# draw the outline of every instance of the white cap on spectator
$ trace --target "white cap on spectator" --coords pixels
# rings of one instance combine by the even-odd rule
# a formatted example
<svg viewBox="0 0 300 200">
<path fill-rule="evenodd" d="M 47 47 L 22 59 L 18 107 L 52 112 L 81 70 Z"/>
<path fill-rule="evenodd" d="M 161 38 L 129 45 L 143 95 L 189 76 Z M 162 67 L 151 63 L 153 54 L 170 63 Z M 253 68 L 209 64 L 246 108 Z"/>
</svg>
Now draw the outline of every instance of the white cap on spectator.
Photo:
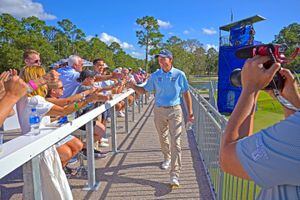
<svg viewBox="0 0 300 200">
<path fill-rule="evenodd" d="M 112 71 L 116 73 L 121 73 L 122 69 L 123 68 L 117 68 Z"/>
</svg>

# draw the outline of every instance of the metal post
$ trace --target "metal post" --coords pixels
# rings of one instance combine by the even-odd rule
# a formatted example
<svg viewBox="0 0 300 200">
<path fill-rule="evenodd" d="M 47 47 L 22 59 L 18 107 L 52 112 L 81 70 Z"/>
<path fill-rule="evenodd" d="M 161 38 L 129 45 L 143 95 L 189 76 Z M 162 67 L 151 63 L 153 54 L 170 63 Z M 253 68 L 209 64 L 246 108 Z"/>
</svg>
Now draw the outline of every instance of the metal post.
<svg viewBox="0 0 300 200">
<path fill-rule="evenodd" d="M 220 174 L 220 180 L 218 188 L 219 186 L 219 198 L 220 200 L 222 199 L 223 189 L 224 173 L 222 170 Z M 221 131 L 219 139 L 219 144 L 221 144 L 222 135 L 226 127 L 226 124 L 225 123 L 221 123 Z"/>
<path fill-rule="evenodd" d="M 146 93 L 145 96 L 145 104 L 147 105 L 148 104 L 148 100 L 150 93 Z"/>
<path fill-rule="evenodd" d="M 225 191 L 226 198 L 225 199 L 227 200 L 229 197 L 229 176 L 230 175 L 226 174 L 226 182 L 225 187 L 226 187 L 224 191 Z"/>
<path fill-rule="evenodd" d="M 134 99 L 133 97 L 134 101 L 132 105 L 132 122 L 134 122 L 135 118 L 135 106 L 136 98 L 135 100 L 136 96 L 134 92 L 133 95 Z"/>
<path fill-rule="evenodd" d="M 116 117 L 115 106 L 114 106 L 110 108 L 111 116 L 111 128 L 112 144 L 112 152 L 117 153 L 117 143 L 116 139 L 117 141 L 116 134 L 116 126 L 117 128 Z"/>
<path fill-rule="evenodd" d="M 125 100 L 125 132 L 128 133 L 129 133 L 129 129 L 128 116 L 128 96 Z"/>
<path fill-rule="evenodd" d="M 216 103 L 214 95 L 215 94 L 214 91 L 215 91 L 214 88 L 212 81 L 210 81 L 209 86 L 209 102 L 214 108 L 218 108 L 216 107 Z"/>
<path fill-rule="evenodd" d="M 243 199 L 243 190 L 244 192 L 243 188 L 244 184 L 243 186 L 244 180 L 243 178 L 241 181 L 241 186 L 240 195 L 240 199 Z"/>
<path fill-rule="evenodd" d="M 236 198 L 234 199 L 238 200 L 238 192 L 239 182 L 239 178 L 236 178 L 236 185 L 235 183 L 236 187 L 236 195 L 235 193 Z"/>
<path fill-rule="evenodd" d="M 88 182 L 87 186 L 82 189 L 85 190 L 94 190 L 92 191 L 98 190 L 99 186 L 100 186 L 100 182 L 96 182 L 95 177 L 95 169 L 94 150 L 94 132 L 93 119 L 86 124 L 86 133 L 87 131 L 86 137 L 87 155 L 88 173 Z"/>
<path fill-rule="evenodd" d="M 145 107 L 144 106 L 144 97 L 147 95 L 143 94 L 141 98 L 141 108 Z"/>
<path fill-rule="evenodd" d="M 231 180 L 230 178 L 231 182 L 230 180 L 231 184 L 230 182 L 231 188 L 231 189 L 230 196 L 231 194 L 230 199 L 232 200 L 233 198 L 234 185 L 234 181 L 235 177 L 231 175 Z M 254 199 L 254 198 L 253 197 L 253 199 Z"/>
<path fill-rule="evenodd" d="M 24 199 L 27 200 L 31 199 L 40 200 L 42 199 L 42 192 L 40 174 L 40 170 L 39 166 L 40 160 L 40 156 L 38 155 L 31 160 L 27 162 L 23 165 L 23 169 L 24 189 Z"/>
<path fill-rule="evenodd" d="M 197 144 L 199 145 L 200 143 L 200 136 L 201 138 L 200 134 L 202 130 L 200 130 L 201 121 L 200 120 L 200 105 L 197 104 L 199 104 L 196 100 L 195 98 L 194 101 L 195 102 L 194 105 L 196 105 L 196 112 L 197 118 L 196 116 L 195 122 L 197 123 L 196 126 L 195 136 Z"/>
<path fill-rule="evenodd" d="M 247 200 L 250 199 L 247 197 L 249 197 L 250 183 L 251 182 L 247 180 L 247 184 L 246 197 Z"/>
<path fill-rule="evenodd" d="M 254 184 L 253 193 L 252 199 L 255 199 L 256 197 L 256 190 L 257 186 L 258 185 Z"/>
<path fill-rule="evenodd" d="M 138 113 L 141 113 L 141 98 L 144 96 L 140 95 L 139 94 L 138 105 Z"/>
</svg>

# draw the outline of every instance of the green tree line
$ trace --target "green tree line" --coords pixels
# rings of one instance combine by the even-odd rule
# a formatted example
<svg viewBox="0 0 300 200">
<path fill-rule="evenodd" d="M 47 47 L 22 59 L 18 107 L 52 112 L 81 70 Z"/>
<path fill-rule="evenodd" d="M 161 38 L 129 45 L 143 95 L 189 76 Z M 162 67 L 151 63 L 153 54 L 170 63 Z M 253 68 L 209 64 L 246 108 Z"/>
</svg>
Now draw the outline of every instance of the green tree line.
<svg viewBox="0 0 300 200">
<path fill-rule="evenodd" d="M 176 36 L 172 36 L 168 39 L 160 32 L 160 28 L 156 19 L 151 16 L 145 16 L 136 20 L 136 23 L 140 26 L 136 33 L 139 45 L 145 48 L 145 60 L 134 58 L 125 52 L 117 42 L 113 42 L 109 45 L 100 40 L 96 35 L 87 41 L 85 33 L 69 20 L 65 19 L 58 21 L 57 26 L 52 26 L 46 25 L 45 21 L 41 20 L 36 17 L 32 17 L 17 19 L 8 14 L 0 14 L 0 72 L 12 68 L 19 68 L 23 66 L 22 56 L 25 49 L 34 49 L 40 52 L 43 65 L 47 67 L 62 58 L 66 58 L 70 55 L 75 54 L 91 61 L 96 58 L 103 58 L 108 65 L 112 68 L 119 67 L 131 67 L 134 69 L 141 67 L 150 72 L 152 72 L 159 68 L 157 61 L 154 57 L 160 50 L 164 48 L 168 49 L 173 53 L 175 66 L 182 70 L 188 75 L 216 75 L 218 70 L 218 53 L 215 48 L 205 49 L 204 45 L 197 39 L 190 39 L 184 40 Z M 295 47 L 300 44 L 300 24 L 296 23 L 292 23 L 280 31 L 275 37 L 273 42 L 278 43 L 286 43 L 290 48 L 287 53 L 290 54 Z M 288 67 L 300 71 L 300 56 L 295 61 L 289 64 Z"/>
<path fill-rule="evenodd" d="M 137 19 L 136 22 L 141 28 L 135 32 L 138 39 L 138 43 L 141 47 L 145 47 L 145 64 L 147 69 L 149 64 L 150 72 L 155 71 L 159 66 L 156 59 L 153 56 L 153 55 L 157 54 L 160 50 L 165 48 L 169 50 L 173 53 L 174 61 L 174 66 L 182 70 L 187 74 L 194 74 L 209 75 L 217 73 L 218 59 L 218 53 L 216 49 L 212 48 L 206 50 L 203 44 L 199 41 L 195 39 L 182 40 L 182 39 L 176 36 L 172 36 L 164 41 L 163 42 L 164 36 L 159 30 L 158 20 L 151 16 L 146 16 Z M 148 60 L 149 54 L 151 57 L 150 62 L 148 64 Z"/>
<path fill-rule="evenodd" d="M 164 42 L 162 41 L 164 36 L 160 33 L 157 20 L 151 16 L 144 16 L 144 17 L 137 19 L 136 22 L 140 26 L 140 30 L 135 33 L 138 38 L 138 43 L 141 47 L 145 47 L 145 63 L 147 64 L 149 54 L 150 55 L 154 55 L 159 52 L 159 49 L 166 48 L 172 51 L 174 58 L 174 65 L 183 70 L 186 74 L 199 75 L 216 75 L 218 70 L 218 53 L 216 49 L 212 48 L 205 50 L 204 45 L 199 41 L 195 39 L 182 40 L 182 39 L 176 36 L 172 36 Z M 286 53 L 288 57 L 296 47 L 300 45 L 300 24 L 296 23 L 293 23 L 284 28 L 277 34 L 272 42 L 274 43 L 287 44 L 289 48 Z M 300 55 L 294 61 L 286 65 L 287 68 L 300 72 Z M 155 71 L 159 67 L 157 61 L 152 58 L 149 64 L 150 71 Z"/>
<path fill-rule="evenodd" d="M 34 49 L 41 53 L 41 57 L 43 66 L 48 67 L 53 63 L 74 54 L 81 56 L 83 58 L 91 61 L 96 58 L 103 58 L 111 68 L 118 67 L 131 67 L 135 69 L 143 65 L 143 60 L 137 59 L 125 53 L 118 43 L 112 43 L 108 45 L 103 42 L 96 36 L 86 41 L 86 34 L 68 19 L 64 19 L 58 22 L 57 26 L 50 26 L 46 25 L 45 21 L 41 20 L 36 17 L 23 18 L 19 20 L 8 14 L 2 14 L 0 17 L 0 72 L 12 68 L 20 69 L 24 65 L 22 57 L 23 53 L 26 49 Z"/>
</svg>

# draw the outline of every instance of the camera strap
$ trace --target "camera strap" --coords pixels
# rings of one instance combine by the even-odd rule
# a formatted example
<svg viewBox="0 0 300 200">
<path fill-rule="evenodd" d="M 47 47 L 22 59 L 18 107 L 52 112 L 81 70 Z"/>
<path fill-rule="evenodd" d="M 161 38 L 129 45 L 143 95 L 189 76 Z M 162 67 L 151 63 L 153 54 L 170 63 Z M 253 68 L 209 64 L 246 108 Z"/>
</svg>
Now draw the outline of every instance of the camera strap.
<svg viewBox="0 0 300 200">
<path fill-rule="evenodd" d="M 274 94 L 278 101 L 285 107 L 291 110 L 296 111 L 300 111 L 300 109 L 296 108 L 295 106 L 282 96 L 280 94 L 278 90 L 279 89 L 273 89 Z"/>
</svg>

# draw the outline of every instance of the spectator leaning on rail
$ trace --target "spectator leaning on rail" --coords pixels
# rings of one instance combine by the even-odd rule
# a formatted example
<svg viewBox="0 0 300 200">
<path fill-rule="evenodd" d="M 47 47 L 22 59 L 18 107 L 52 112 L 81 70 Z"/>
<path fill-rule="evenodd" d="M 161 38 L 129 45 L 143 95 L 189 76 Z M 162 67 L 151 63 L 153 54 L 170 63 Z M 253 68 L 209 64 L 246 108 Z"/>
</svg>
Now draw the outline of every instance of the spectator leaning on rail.
<svg viewBox="0 0 300 200">
<path fill-rule="evenodd" d="M 94 72 L 99 75 L 104 75 L 105 69 L 106 68 L 108 67 L 105 63 L 103 59 L 99 58 L 95 59 L 94 58 L 93 64 L 94 68 Z M 107 91 L 113 89 L 115 82 L 111 80 L 106 80 L 108 81 L 102 81 L 96 82 L 94 83 L 94 87 L 99 88 L 105 88 L 108 90 L 104 90 L 103 89 L 102 94 L 107 94 Z M 101 114 L 101 122 L 106 128 L 106 123 L 109 117 L 110 117 L 110 113 L 108 109 Z M 106 139 L 102 138 L 102 140 L 107 142 L 108 142 L 108 140 L 106 141 Z"/>
<path fill-rule="evenodd" d="M 158 61 L 161 69 L 152 74 L 144 87 L 139 87 L 132 83 L 129 83 L 128 86 L 134 89 L 138 93 L 143 93 L 155 91 L 155 97 L 154 120 L 157 131 L 159 136 L 162 152 L 164 156 L 164 161 L 161 165 L 162 169 L 168 169 L 171 163 L 170 179 L 171 185 L 179 186 L 179 182 L 178 180 L 181 167 L 181 151 L 180 138 L 182 130 L 182 119 L 181 100 L 180 98 L 182 93 L 188 108 L 188 121 L 194 121 L 190 94 L 188 90 L 188 83 L 184 73 L 172 66 L 173 58 L 172 53 L 167 50 L 163 50 L 155 57 L 158 57 Z M 171 145 L 169 146 L 168 132 L 170 132 L 171 138 Z"/>
<path fill-rule="evenodd" d="M 60 73 L 60 78 L 63 84 L 64 89 L 64 93 L 62 97 L 63 98 L 65 98 L 73 95 L 76 94 L 76 91 L 80 84 L 77 82 L 77 78 L 78 78 L 83 67 L 83 61 L 79 56 L 73 55 L 69 57 L 68 62 L 68 66 L 61 68 L 58 69 L 57 72 Z"/>
<path fill-rule="evenodd" d="M 243 89 L 236 106 L 229 120 L 222 138 L 220 153 L 220 164 L 222 169 L 226 172 L 241 178 L 252 180 L 262 188 L 260 193 L 258 199 L 265 200 L 300 199 L 300 131 L 300 111 L 295 112 L 284 107 L 285 119 L 278 123 L 260 131 L 253 135 L 253 120 L 259 91 L 267 86 L 277 71 L 285 78 L 285 82 L 284 87 L 281 92 L 282 96 L 292 103 L 295 107 L 300 108 L 300 98 L 296 82 L 290 71 L 286 69 L 280 69 L 280 64 L 276 63 L 269 69 L 265 69 L 262 64 L 269 60 L 269 57 L 256 56 L 247 60 L 244 65 L 241 76 Z"/>
<path fill-rule="evenodd" d="M 63 167 L 65 167 L 65 172 L 67 173 L 71 173 L 71 169 L 66 166 L 69 160 L 73 157 L 78 154 L 81 149 L 83 148 L 83 144 L 79 139 L 72 135 L 67 136 L 67 137 L 60 141 L 56 144 L 56 148 L 59 154 L 62 164 Z M 83 97 L 86 96 L 85 94 L 81 95 L 75 95 L 65 99 L 60 99 L 60 95 L 61 97 L 63 93 L 63 86 L 61 81 L 56 81 L 58 82 L 52 83 L 47 85 L 48 93 L 47 91 L 46 101 L 50 102 L 56 105 L 61 106 L 63 107 L 72 104 L 72 106 L 75 102 L 83 100 Z"/>
<path fill-rule="evenodd" d="M 17 104 L 18 116 L 23 135 L 30 131 L 29 120 L 30 109 L 30 105 L 37 106 L 37 112 L 42 115 L 46 114 L 50 116 L 64 116 L 74 112 L 81 108 L 88 104 L 89 102 L 93 102 L 98 100 L 97 95 L 91 95 L 83 101 L 77 103 L 78 106 L 71 105 L 67 105 L 62 107 L 49 102 L 45 100 L 47 93 L 47 85 L 43 85 L 38 87 L 38 89 L 20 99 Z M 28 66 L 24 68 L 23 74 L 21 78 L 27 83 L 31 80 L 34 80 L 45 76 L 45 69 L 40 66 Z M 41 104 L 41 106 L 38 105 Z"/>
<path fill-rule="evenodd" d="M 63 172 L 62 167 L 59 161 L 59 157 L 54 145 L 40 154 L 39 161 L 41 172 L 41 176 L 42 192 L 43 198 L 48 198 L 59 199 L 64 198 L 68 199 L 72 194 L 65 176 Z M 39 87 L 34 91 L 27 96 L 23 96 L 20 100 L 17 105 L 18 111 L 18 116 L 22 132 L 24 135 L 30 131 L 29 119 L 30 111 L 31 106 L 35 106 L 38 113 L 42 116 L 48 115 L 49 116 L 64 116 L 71 113 L 76 111 L 75 105 L 72 105 L 61 107 L 53 104 L 45 100 L 44 96 L 45 97 L 47 93 L 47 86 L 45 85 Z M 44 69 L 39 66 L 26 66 L 23 71 L 22 78 L 27 84 L 31 80 L 35 80 L 42 77 L 46 74 Z M 83 101 L 79 102 L 77 107 L 80 108 L 86 105 L 87 103 L 95 101 L 96 98 L 92 97 Z M 27 178 L 28 174 L 23 173 L 24 178 Z M 28 191 L 25 188 L 29 186 L 25 184 L 24 187 L 24 191 Z"/>
<path fill-rule="evenodd" d="M 82 84 L 79 87 L 77 92 L 82 92 L 88 90 L 95 89 L 97 94 L 103 101 L 101 102 L 103 102 L 107 101 L 111 99 L 111 95 L 103 95 L 98 92 L 99 89 L 102 90 L 100 89 L 102 88 L 97 89 L 94 87 L 95 73 L 89 70 L 85 70 L 80 73 L 80 77 L 76 80 Z M 103 147 L 107 147 L 110 145 L 103 140 L 102 139 L 105 133 L 105 127 L 101 122 L 99 119 L 97 119 L 93 121 L 94 131 L 94 139 L 95 145 L 94 154 L 96 158 L 101 158 L 106 157 L 107 154 L 102 152 L 98 150 L 98 146 Z M 78 114 L 82 115 L 86 113 L 95 108 L 95 104 L 90 104 L 83 109 L 81 110 L 83 111 Z M 85 125 L 79 128 L 82 130 L 86 130 L 86 126 Z M 86 156 L 86 149 L 84 149 L 84 153 Z"/>
<path fill-rule="evenodd" d="M 76 93 L 76 91 L 80 85 L 77 81 L 80 75 L 80 73 L 83 69 L 83 61 L 79 56 L 73 55 L 69 57 L 68 62 L 68 66 L 58 69 L 57 71 L 61 74 L 60 77 L 61 80 L 65 89 L 64 95 L 62 96 L 63 98 L 68 97 Z M 95 76 L 95 81 L 102 81 L 110 79 L 116 76 L 114 73 L 111 75 L 100 75 L 100 74 Z"/>
</svg>

